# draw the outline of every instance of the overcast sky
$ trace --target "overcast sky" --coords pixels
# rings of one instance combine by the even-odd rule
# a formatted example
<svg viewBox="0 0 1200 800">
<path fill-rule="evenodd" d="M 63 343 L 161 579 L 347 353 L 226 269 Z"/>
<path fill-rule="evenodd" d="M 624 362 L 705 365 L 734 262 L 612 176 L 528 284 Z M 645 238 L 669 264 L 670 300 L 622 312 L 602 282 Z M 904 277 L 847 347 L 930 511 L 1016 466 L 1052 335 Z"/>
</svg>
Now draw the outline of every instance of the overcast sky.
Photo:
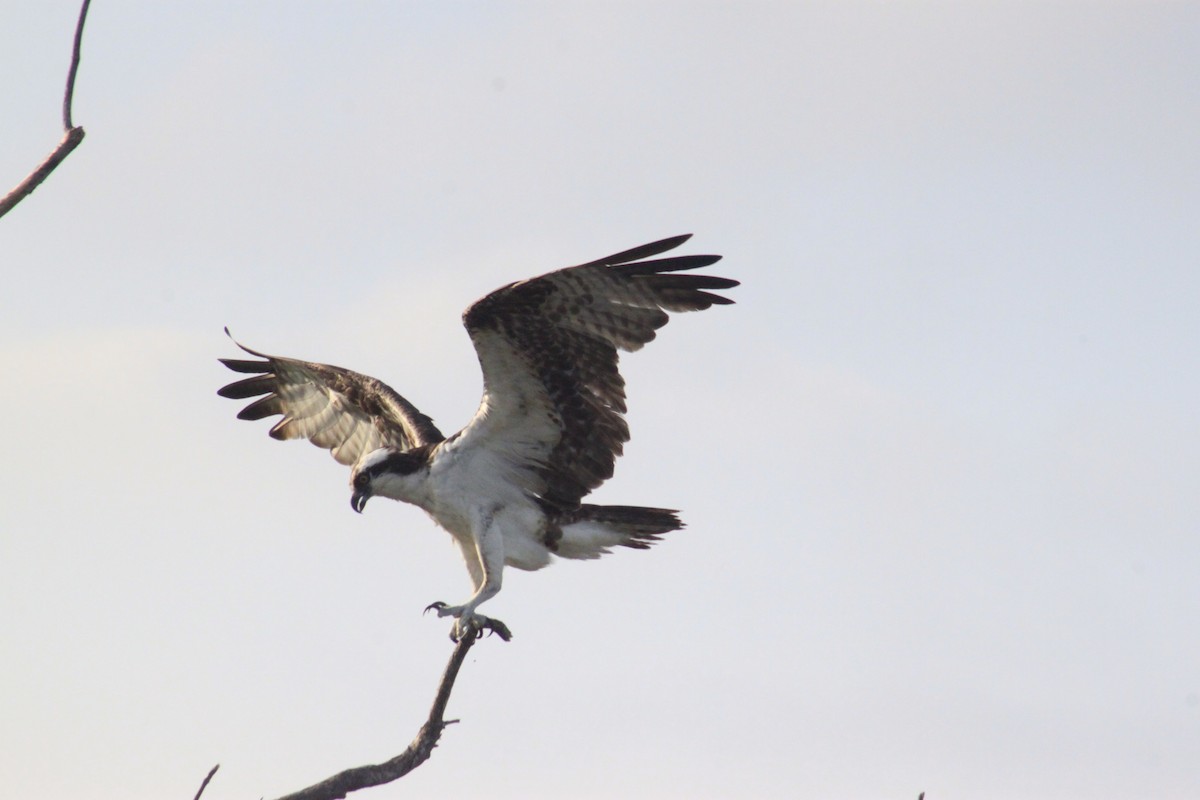
<svg viewBox="0 0 1200 800">
<path fill-rule="evenodd" d="M 496 286 L 677 233 L 696 234 L 681 252 L 725 255 L 709 272 L 742 280 L 734 305 L 674 319 L 649 348 L 625 358 L 633 439 L 596 501 L 678 507 L 689 526 L 651 550 L 506 576 L 503 592 L 484 607 L 516 633 L 475 647 L 450 703 L 451 725 L 429 764 L 364 798 L 908 798 L 1193 798 L 1200 795 L 1200 11 L 1197 3 L 868 3 L 144 2 L 96 0 L 88 22 L 74 111 L 88 138 L 38 191 L 0 222 L 0 420 L 0 786 L 13 798 L 117 800 L 191 797 L 211 765 L 222 764 L 206 799 L 279 796 L 349 767 L 392 757 L 416 734 L 450 649 L 447 621 L 420 615 L 431 600 L 462 601 L 470 582 L 450 539 L 415 508 L 377 501 L 360 518 L 348 509 L 348 471 L 308 443 L 276 443 L 214 392 L 232 376 L 215 359 L 237 355 L 222 326 L 256 349 L 344 366 L 383 378 L 450 432 L 467 422 L 479 399 L 479 371 L 459 313 Z M 76 2 L 0 0 L 0 192 L 19 182 L 55 145 Z"/>
</svg>

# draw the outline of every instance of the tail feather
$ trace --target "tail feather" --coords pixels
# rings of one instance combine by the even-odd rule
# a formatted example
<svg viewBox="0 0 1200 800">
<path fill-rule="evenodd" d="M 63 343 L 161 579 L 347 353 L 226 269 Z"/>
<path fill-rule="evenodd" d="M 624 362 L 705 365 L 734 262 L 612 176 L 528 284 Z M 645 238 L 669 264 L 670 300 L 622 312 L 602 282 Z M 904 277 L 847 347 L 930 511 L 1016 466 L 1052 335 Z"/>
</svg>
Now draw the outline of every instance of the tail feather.
<svg viewBox="0 0 1200 800">
<path fill-rule="evenodd" d="M 684 527 L 675 510 L 632 506 L 604 506 L 583 504 L 579 508 L 556 520 L 557 537 L 548 536 L 546 544 L 560 557 L 578 559 L 593 559 L 609 553 L 614 546 L 623 546 L 635 549 L 647 549 L 664 534 Z"/>
</svg>

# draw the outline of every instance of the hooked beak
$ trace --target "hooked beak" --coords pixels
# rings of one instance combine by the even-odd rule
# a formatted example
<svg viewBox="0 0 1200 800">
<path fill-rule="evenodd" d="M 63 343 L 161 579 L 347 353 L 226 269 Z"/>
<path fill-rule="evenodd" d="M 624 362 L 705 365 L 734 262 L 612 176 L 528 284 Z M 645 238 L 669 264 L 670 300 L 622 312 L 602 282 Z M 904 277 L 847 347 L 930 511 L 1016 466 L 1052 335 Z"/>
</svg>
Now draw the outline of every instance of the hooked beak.
<svg viewBox="0 0 1200 800">
<path fill-rule="evenodd" d="M 356 491 L 352 494 L 351 501 L 351 505 L 354 511 L 358 513 L 361 513 L 371 495 L 369 492 L 362 492 Z"/>
</svg>

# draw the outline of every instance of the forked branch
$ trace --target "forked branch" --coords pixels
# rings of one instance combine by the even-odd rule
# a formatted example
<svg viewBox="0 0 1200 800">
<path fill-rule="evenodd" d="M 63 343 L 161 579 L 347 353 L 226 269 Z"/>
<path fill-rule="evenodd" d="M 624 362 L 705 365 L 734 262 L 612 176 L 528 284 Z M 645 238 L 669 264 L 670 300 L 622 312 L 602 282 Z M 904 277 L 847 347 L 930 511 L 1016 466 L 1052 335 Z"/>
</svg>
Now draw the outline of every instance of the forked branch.
<svg viewBox="0 0 1200 800">
<path fill-rule="evenodd" d="M 63 115 L 64 137 L 46 159 L 29 175 L 0 201 L 0 218 L 35 190 L 66 157 L 77 147 L 84 137 L 84 128 L 73 126 L 71 116 L 75 80 L 79 65 L 83 28 L 91 0 L 83 0 L 75 32 L 72 55 L 63 102 Z"/>
<path fill-rule="evenodd" d="M 338 800 L 357 790 L 385 784 L 403 777 L 428 759 L 446 726 L 457 720 L 444 720 L 445 710 L 460 668 L 478 636 L 466 636 L 457 642 L 444 672 L 428 717 L 416 737 L 402 753 L 383 763 L 347 769 L 311 786 L 280 798 L 278 800 Z M 497 620 L 482 618 L 482 629 L 496 634 L 506 641 L 511 637 L 507 628 Z"/>
</svg>

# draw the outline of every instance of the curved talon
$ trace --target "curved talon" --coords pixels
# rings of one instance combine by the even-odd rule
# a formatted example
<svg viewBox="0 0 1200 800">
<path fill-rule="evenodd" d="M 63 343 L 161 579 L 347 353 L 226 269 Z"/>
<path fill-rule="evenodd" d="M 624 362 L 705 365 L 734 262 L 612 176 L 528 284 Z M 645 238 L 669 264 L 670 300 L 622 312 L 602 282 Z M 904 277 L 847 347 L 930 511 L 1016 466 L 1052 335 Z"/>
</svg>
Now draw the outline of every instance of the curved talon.
<svg viewBox="0 0 1200 800">
<path fill-rule="evenodd" d="M 512 634 L 509 628 L 502 622 L 492 618 L 489 622 L 489 632 L 495 634 L 505 642 L 511 641 Z"/>
<path fill-rule="evenodd" d="M 450 640 L 457 644 L 469 635 L 476 640 L 482 638 L 485 632 L 489 635 L 495 634 L 505 641 L 510 641 L 512 634 L 506 625 L 501 621 L 472 612 L 467 612 L 463 606 L 448 606 L 445 602 L 437 601 L 428 605 L 423 612 L 436 611 L 439 617 L 452 616 L 457 617 L 449 633 Z"/>
<path fill-rule="evenodd" d="M 481 638 L 485 629 L 489 636 L 496 635 L 504 641 L 509 642 L 512 637 L 512 633 L 504 623 L 497 619 L 477 615 L 473 623 L 478 631 L 477 637 Z"/>
</svg>

